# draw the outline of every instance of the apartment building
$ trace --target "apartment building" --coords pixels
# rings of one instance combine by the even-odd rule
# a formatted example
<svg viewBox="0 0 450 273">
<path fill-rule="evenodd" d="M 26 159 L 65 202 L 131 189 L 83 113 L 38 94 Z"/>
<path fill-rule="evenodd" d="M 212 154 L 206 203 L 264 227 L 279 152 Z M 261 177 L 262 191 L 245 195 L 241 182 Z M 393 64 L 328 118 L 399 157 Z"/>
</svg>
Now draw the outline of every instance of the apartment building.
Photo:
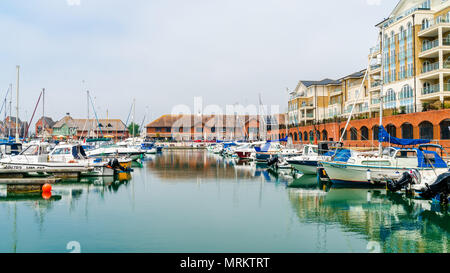
<svg viewBox="0 0 450 273">
<path fill-rule="evenodd" d="M 391 135 L 404 138 L 422 138 L 447 141 L 450 136 L 450 0 L 401 0 L 386 19 L 376 25 L 379 30 L 378 43 L 368 52 L 369 64 L 367 70 L 362 70 L 336 80 L 310 81 L 300 81 L 295 90 L 291 92 L 288 107 L 289 134 L 295 139 L 297 134 L 299 141 L 310 141 L 314 139 L 325 139 L 324 135 L 334 139 L 339 139 L 343 136 L 343 140 L 354 141 L 365 146 L 377 139 L 378 129 L 378 121 L 381 105 L 383 110 L 383 123 Z M 352 112 L 353 118 L 347 132 L 343 132 L 343 124 Z M 431 110 L 440 114 L 436 116 Z"/>
</svg>

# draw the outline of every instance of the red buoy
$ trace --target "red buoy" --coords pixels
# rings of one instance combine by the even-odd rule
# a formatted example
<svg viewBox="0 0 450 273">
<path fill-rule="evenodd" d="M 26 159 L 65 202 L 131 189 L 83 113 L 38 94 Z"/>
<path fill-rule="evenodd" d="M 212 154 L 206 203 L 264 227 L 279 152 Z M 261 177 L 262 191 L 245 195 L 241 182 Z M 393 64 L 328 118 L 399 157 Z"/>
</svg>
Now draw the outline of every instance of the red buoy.
<svg viewBox="0 0 450 273">
<path fill-rule="evenodd" d="M 50 184 L 47 183 L 43 185 L 42 190 L 44 193 L 51 193 L 52 187 Z"/>
<path fill-rule="evenodd" d="M 45 200 L 49 200 L 50 199 L 52 195 L 51 192 L 43 192 L 42 194 L 42 198 Z"/>
</svg>

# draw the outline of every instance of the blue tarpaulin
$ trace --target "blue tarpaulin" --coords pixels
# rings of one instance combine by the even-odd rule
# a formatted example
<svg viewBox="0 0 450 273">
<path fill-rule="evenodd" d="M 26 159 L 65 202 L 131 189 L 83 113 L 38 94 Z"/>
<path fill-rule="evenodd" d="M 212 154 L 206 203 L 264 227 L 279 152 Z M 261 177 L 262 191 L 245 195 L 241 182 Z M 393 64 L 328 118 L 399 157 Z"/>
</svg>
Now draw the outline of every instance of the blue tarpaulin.
<svg viewBox="0 0 450 273">
<path fill-rule="evenodd" d="M 351 156 L 351 151 L 348 149 L 338 149 L 332 160 L 332 161 L 343 162 L 347 162 Z"/>
<path fill-rule="evenodd" d="M 288 137 L 285 137 L 285 138 L 277 140 L 269 140 L 267 141 L 268 143 L 273 142 L 287 142 L 288 141 Z"/>
<path fill-rule="evenodd" d="M 383 126 L 382 125 L 379 129 L 379 142 L 388 142 L 392 144 L 400 145 L 405 146 L 416 145 L 430 143 L 430 140 L 422 139 L 402 139 L 390 136 Z"/>
</svg>

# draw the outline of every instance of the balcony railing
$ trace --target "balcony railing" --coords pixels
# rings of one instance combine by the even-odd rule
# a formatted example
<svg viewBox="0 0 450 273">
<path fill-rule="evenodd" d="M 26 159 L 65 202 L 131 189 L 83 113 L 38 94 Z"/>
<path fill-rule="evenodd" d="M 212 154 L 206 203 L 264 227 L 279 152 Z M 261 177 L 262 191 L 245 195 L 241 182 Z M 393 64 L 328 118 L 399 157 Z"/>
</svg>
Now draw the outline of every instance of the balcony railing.
<svg viewBox="0 0 450 273">
<path fill-rule="evenodd" d="M 303 108 L 306 107 L 314 107 L 314 104 L 312 103 L 305 103 L 301 104 L 302 109 Z"/>
<path fill-rule="evenodd" d="M 422 73 L 426 73 L 431 71 L 438 70 L 439 68 L 439 62 L 434 62 L 436 63 L 426 64 L 424 65 L 422 69 Z"/>
<path fill-rule="evenodd" d="M 443 45 L 445 46 L 449 46 L 450 44 L 450 37 L 445 37 L 447 38 L 443 38 Z"/>
<path fill-rule="evenodd" d="M 439 40 L 437 39 L 429 42 L 424 43 L 422 47 L 422 52 L 424 52 L 432 49 L 439 46 Z"/>
<path fill-rule="evenodd" d="M 380 47 L 378 44 L 377 46 L 370 48 L 370 54 L 374 54 L 380 52 Z"/>
<path fill-rule="evenodd" d="M 372 82 L 371 85 L 372 89 L 373 88 L 381 85 L 381 81 L 374 81 L 376 82 Z"/>
<path fill-rule="evenodd" d="M 381 68 L 381 64 L 375 64 L 377 65 L 372 65 L 370 66 L 371 70 L 375 70 L 379 68 Z"/>
<path fill-rule="evenodd" d="M 445 83 L 444 86 L 444 91 L 450 91 L 450 83 Z"/>
<path fill-rule="evenodd" d="M 421 30 L 425 30 L 432 27 L 433 26 L 439 24 L 446 23 L 450 23 L 450 18 L 448 17 L 443 17 L 438 21 L 432 20 L 427 23 L 429 24 L 422 25 Z"/>
<path fill-rule="evenodd" d="M 379 104 L 380 103 L 380 99 L 378 98 L 373 98 L 375 99 L 371 99 L 371 104 Z"/>
<path fill-rule="evenodd" d="M 435 84 L 433 85 L 428 86 L 430 87 L 426 87 L 422 88 L 422 95 L 425 95 L 439 92 L 439 84 Z"/>
<path fill-rule="evenodd" d="M 309 118 L 313 118 L 314 117 L 314 113 L 306 113 L 306 117 Z"/>
</svg>

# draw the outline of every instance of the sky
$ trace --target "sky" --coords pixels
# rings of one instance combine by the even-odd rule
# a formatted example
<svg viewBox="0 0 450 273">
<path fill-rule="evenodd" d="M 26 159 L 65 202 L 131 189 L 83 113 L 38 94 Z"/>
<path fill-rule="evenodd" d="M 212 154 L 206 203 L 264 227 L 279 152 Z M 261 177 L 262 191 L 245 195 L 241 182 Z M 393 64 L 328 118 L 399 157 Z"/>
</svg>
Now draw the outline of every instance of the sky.
<svg viewBox="0 0 450 273">
<path fill-rule="evenodd" d="M 263 104 L 280 106 L 281 111 L 286 111 L 288 96 L 285 88 L 294 89 L 299 80 L 320 80 L 324 78 L 339 78 L 367 67 L 369 48 L 376 44 L 378 30 L 374 26 L 388 16 L 398 0 L 327 0 L 317 1 L 295 0 L 1 0 L 0 7 L 0 103 L 3 103 L 9 84 L 13 84 L 13 105 L 15 105 L 16 83 L 16 65 L 20 65 L 19 116 L 29 122 L 42 88 L 46 88 L 45 113 L 57 121 L 67 113 L 76 118 L 85 118 L 87 114 L 86 90 L 90 91 L 94 105 L 91 109 L 91 118 L 94 108 L 98 118 L 119 118 L 126 122 L 134 98 L 136 102 L 136 122 L 140 123 L 145 118 L 145 124 L 164 114 L 170 114 L 174 107 L 181 104 L 193 107 L 195 97 L 202 97 L 204 106 L 214 104 L 221 106 L 238 103 L 243 105 L 258 104 L 260 95 Z M 42 104 L 36 112 L 36 118 L 42 116 Z M 0 117 L 4 118 L 4 107 Z"/>
</svg>

